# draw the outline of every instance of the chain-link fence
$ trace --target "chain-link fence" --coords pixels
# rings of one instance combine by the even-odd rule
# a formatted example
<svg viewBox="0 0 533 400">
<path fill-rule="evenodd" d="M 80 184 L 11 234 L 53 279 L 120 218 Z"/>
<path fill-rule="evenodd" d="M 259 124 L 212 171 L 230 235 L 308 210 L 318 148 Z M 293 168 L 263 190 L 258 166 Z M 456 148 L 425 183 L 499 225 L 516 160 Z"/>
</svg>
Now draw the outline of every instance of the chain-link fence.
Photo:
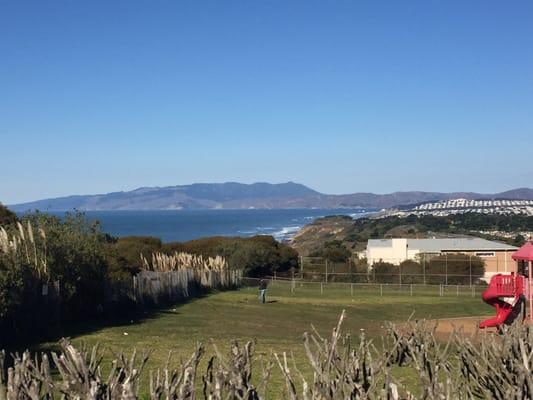
<svg viewBox="0 0 533 400">
<path fill-rule="evenodd" d="M 407 284 L 373 283 L 309 281 L 305 281 L 298 278 L 291 279 L 271 276 L 263 278 L 267 283 L 269 296 L 283 296 L 290 295 L 310 297 L 323 296 L 328 297 L 332 296 L 334 297 L 387 296 L 394 295 L 417 296 L 436 296 L 445 297 L 454 296 L 458 297 L 463 296 L 474 297 L 479 296 L 484 289 L 483 285 L 471 285 L 419 284 Z M 257 278 L 243 278 L 243 285 L 250 290 L 257 290 L 261 279 Z"/>
<path fill-rule="evenodd" d="M 492 264 L 487 266 L 486 260 L 480 257 L 461 254 L 446 254 L 442 255 L 422 255 L 417 260 L 382 259 L 369 265 L 366 260 L 348 260 L 344 262 L 335 262 L 319 257 L 300 257 L 299 268 L 280 276 L 284 278 L 298 279 L 304 281 L 366 283 L 370 284 L 375 283 L 393 284 L 402 285 L 408 284 L 457 285 L 466 285 L 470 286 L 483 283 L 487 273 L 507 272 L 514 268 L 514 264 L 502 262 L 501 268 L 492 268 Z"/>
</svg>

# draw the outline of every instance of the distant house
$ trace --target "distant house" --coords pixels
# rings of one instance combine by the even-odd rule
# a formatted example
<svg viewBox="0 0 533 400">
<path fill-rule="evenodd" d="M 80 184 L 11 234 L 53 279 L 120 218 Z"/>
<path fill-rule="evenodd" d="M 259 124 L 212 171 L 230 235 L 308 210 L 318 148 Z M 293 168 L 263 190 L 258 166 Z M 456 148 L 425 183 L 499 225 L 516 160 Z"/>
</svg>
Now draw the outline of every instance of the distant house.
<svg viewBox="0 0 533 400">
<path fill-rule="evenodd" d="M 511 257 L 512 253 L 518 249 L 516 247 L 501 243 L 478 238 L 466 237 L 465 238 L 425 239 L 409 239 L 405 238 L 383 239 L 372 239 L 368 240 L 366 251 L 366 255 L 367 261 L 370 266 L 380 261 L 391 263 L 397 265 L 406 260 L 419 260 L 423 258 L 423 254 L 427 258 L 437 255 L 462 253 L 471 256 L 481 257 L 485 262 L 485 279 L 489 279 L 494 274 L 516 271 L 516 266 Z"/>
</svg>

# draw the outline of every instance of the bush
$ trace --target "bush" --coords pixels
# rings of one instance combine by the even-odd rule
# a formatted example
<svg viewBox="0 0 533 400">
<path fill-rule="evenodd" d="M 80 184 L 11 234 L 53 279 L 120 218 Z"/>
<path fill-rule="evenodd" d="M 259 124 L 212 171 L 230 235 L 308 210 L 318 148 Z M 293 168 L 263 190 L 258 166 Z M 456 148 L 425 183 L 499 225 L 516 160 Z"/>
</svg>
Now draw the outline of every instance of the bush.
<svg viewBox="0 0 533 400">
<path fill-rule="evenodd" d="M 319 249 L 311 253 L 310 256 L 315 257 L 321 257 L 328 260 L 332 262 L 347 262 L 351 255 L 351 253 L 341 240 L 333 240 L 327 242 Z"/>
<path fill-rule="evenodd" d="M 5 226 L 15 224 L 18 220 L 16 214 L 0 203 L 0 226 Z"/>
<path fill-rule="evenodd" d="M 31 276 L 28 266 L 24 264 L 15 266 L 11 263 L 0 252 L 0 322 L 14 317 L 23 302 L 23 294 Z"/>
<path fill-rule="evenodd" d="M 380 261 L 373 264 L 372 269 L 372 274 L 375 278 L 375 282 L 380 283 L 399 283 L 398 266 L 386 262 Z"/>
<path fill-rule="evenodd" d="M 287 271 L 298 266 L 298 255 L 295 250 L 284 244 L 277 242 L 273 237 L 260 235 L 248 238 L 230 237 L 213 237 L 194 240 L 182 243 L 168 243 L 162 245 L 162 251 L 168 254 L 175 252 L 185 252 L 212 257 L 219 255 L 226 259 L 230 268 L 241 269 L 246 276 L 258 277 L 268 275 L 273 275 L 274 273 Z"/>
<path fill-rule="evenodd" d="M 100 230 L 100 225 L 96 222 L 89 222 L 82 213 L 67 213 L 63 219 L 46 214 L 39 213 L 29 214 L 23 217 L 23 221 L 44 230 L 46 234 L 46 254 L 48 269 L 48 282 L 59 282 L 59 289 L 62 301 L 63 315 L 66 319 L 80 320 L 96 314 L 98 309 L 104 302 L 104 293 L 106 282 L 107 263 L 104 248 L 106 237 Z"/>
<path fill-rule="evenodd" d="M 401 270 L 401 284 L 422 284 L 424 279 L 423 274 L 423 269 L 422 265 L 414 261 L 410 260 L 406 260 L 401 263 L 398 268 L 398 274 Z"/>
<path fill-rule="evenodd" d="M 406 260 L 397 266 L 392 264 L 380 261 L 372 266 L 372 275 L 377 283 L 400 283 L 400 271 L 401 273 L 401 284 L 440 284 L 461 285 L 466 285 L 470 284 L 470 270 L 472 278 L 472 284 L 478 284 L 483 277 L 485 272 L 484 262 L 481 258 L 462 254 L 447 254 L 432 257 L 428 262 L 421 263 L 411 260 Z"/>
<path fill-rule="evenodd" d="M 150 260 L 153 253 L 160 252 L 162 247 L 162 243 L 160 239 L 153 237 L 139 237 L 132 236 L 109 240 L 105 248 L 108 267 L 107 273 L 110 281 L 121 281 L 128 280 L 142 269 L 141 260 L 141 255 L 146 259 Z"/>
<path fill-rule="evenodd" d="M 485 273 L 485 267 L 484 262 L 481 258 L 464 254 L 456 253 L 458 254 L 448 254 L 437 256 L 432 258 L 427 265 L 426 274 L 428 283 L 438 284 L 445 283 L 447 273 L 447 283 L 454 285 L 460 284 L 465 285 L 478 283 Z M 472 280 L 470 282 L 470 276 L 472 276 Z"/>
<path fill-rule="evenodd" d="M 350 269 L 351 274 L 348 277 L 350 282 L 357 283 L 368 283 L 371 279 L 370 271 L 368 267 L 367 260 L 365 259 L 358 259 L 352 261 L 352 265 Z"/>
</svg>

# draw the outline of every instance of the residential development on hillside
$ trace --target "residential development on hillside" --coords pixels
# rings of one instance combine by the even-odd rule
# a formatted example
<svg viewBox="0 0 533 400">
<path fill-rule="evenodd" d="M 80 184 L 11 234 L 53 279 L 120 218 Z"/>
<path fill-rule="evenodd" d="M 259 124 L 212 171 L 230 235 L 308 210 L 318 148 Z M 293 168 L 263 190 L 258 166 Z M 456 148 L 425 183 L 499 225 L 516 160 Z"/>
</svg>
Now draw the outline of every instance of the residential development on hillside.
<svg viewBox="0 0 533 400">
<path fill-rule="evenodd" d="M 533 200 L 478 200 L 456 199 L 425 203 L 411 208 L 396 210 L 386 214 L 404 216 L 412 214 L 419 215 L 423 215 L 446 216 L 454 214 L 459 214 L 473 212 L 487 214 L 514 215 L 533 215 Z"/>
</svg>

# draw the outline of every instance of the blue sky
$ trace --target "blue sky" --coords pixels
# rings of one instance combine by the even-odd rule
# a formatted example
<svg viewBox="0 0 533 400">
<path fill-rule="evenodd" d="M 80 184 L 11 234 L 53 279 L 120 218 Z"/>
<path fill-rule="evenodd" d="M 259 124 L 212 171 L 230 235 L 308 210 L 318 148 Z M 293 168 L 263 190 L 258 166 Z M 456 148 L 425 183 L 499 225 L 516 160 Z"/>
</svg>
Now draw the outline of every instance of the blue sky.
<svg viewBox="0 0 533 400">
<path fill-rule="evenodd" d="M 533 2 L 529 1 L 284 1 L 194 1 L 0 1 L 0 200 L 6 204 L 71 194 L 85 194 L 199 182 L 275 182 L 296 181 L 326 193 L 374 192 L 379 193 L 406 190 L 493 192 L 532 185 L 533 167 L 530 144 L 533 137 Z"/>
</svg>

